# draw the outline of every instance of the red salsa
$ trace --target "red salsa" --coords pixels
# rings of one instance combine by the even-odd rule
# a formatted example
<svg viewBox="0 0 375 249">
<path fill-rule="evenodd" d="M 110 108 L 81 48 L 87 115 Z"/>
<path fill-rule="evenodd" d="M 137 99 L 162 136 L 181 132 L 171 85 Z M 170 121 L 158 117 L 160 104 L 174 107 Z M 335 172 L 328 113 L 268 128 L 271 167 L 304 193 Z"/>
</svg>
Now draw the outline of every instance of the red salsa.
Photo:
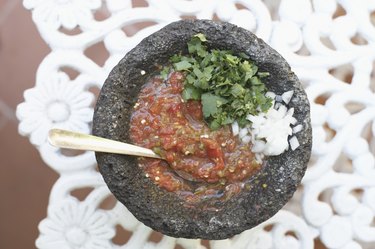
<svg viewBox="0 0 375 249">
<path fill-rule="evenodd" d="M 225 200 L 240 192 L 245 182 L 260 169 L 261 165 L 257 163 L 251 150 L 250 145 L 241 143 L 238 137 L 233 136 L 229 125 L 214 131 L 210 130 L 204 120 L 202 113 L 202 107 L 199 101 L 191 100 L 184 102 L 181 93 L 183 89 L 184 74 L 180 72 L 172 72 L 166 81 L 159 76 L 154 77 L 144 85 L 139 95 L 138 102 L 135 104 L 131 119 L 130 130 L 131 138 L 135 144 L 152 149 L 167 160 L 139 158 L 139 165 L 144 171 L 146 175 L 160 187 L 168 191 L 176 193 L 190 203 L 196 203 L 200 201 L 212 199 Z"/>
</svg>

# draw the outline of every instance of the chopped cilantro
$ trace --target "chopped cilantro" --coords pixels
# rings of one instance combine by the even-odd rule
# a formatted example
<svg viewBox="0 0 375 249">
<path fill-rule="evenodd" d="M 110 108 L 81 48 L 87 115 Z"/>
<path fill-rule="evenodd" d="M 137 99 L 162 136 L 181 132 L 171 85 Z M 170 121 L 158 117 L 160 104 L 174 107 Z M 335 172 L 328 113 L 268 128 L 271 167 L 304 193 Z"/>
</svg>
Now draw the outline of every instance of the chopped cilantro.
<svg viewBox="0 0 375 249">
<path fill-rule="evenodd" d="M 201 90 L 193 86 L 186 86 L 184 89 L 183 93 L 182 91 L 182 96 L 184 100 L 188 100 L 191 99 L 196 100 L 200 100 L 201 98 Z"/>
<path fill-rule="evenodd" d="M 178 71 L 186 70 L 191 68 L 192 67 L 192 63 L 191 65 L 188 61 L 184 60 L 176 63 L 174 63 L 174 68 Z"/>
<path fill-rule="evenodd" d="M 170 71 L 170 67 L 166 67 L 167 66 L 163 67 L 163 68 L 160 73 L 162 79 L 166 80 L 168 77 L 168 75 Z"/>
<path fill-rule="evenodd" d="M 201 99 L 202 107 L 203 114 L 205 118 L 209 118 L 211 116 L 213 117 L 218 114 L 218 113 L 223 105 L 227 103 L 227 100 L 219 96 L 215 95 L 211 93 L 205 93 L 201 95 Z"/>
<path fill-rule="evenodd" d="M 173 67 L 164 67 L 161 74 L 164 79 L 171 70 L 186 72 L 186 78 L 182 95 L 185 100 L 201 100 L 203 115 L 210 128 L 215 130 L 224 125 L 231 124 L 236 120 L 242 128 L 251 122 L 246 119 L 248 114 L 256 115 L 260 112 L 266 112 L 272 105 L 272 99 L 265 96 L 267 90 L 261 79 L 268 76 L 269 72 L 259 72 L 255 63 L 251 61 L 249 56 L 244 53 L 239 53 L 238 57 L 229 50 L 208 49 L 205 43 L 207 40 L 204 34 L 199 33 L 193 36 L 187 44 L 189 55 L 175 55 L 170 58 Z"/>
<path fill-rule="evenodd" d="M 197 34 L 193 36 L 199 38 L 200 41 L 204 42 L 208 41 L 207 40 L 204 34 L 200 33 Z"/>
</svg>

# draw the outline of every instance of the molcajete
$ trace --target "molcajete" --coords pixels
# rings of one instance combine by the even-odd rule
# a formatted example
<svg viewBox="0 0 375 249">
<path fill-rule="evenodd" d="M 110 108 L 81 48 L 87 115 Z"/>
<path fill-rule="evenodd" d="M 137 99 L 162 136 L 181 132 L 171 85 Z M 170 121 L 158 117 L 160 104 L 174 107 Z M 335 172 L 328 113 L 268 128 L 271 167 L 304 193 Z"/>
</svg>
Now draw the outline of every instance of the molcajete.
<svg viewBox="0 0 375 249">
<path fill-rule="evenodd" d="M 168 64 L 170 57 L 176 54 L 188 54 L 186 43 L 196 34 L 204 34 L 209 49 L 231 50 L 235 54 L 243 53 L 255 62 L 260 71 L 269 72 L 269 76 L 263 79 L 268 90 L 280 95 L 285 92 L 292 90 L 294 94 L 287 107 L 294 108 L 294 117 L 303 129 L 295 135 L 299 143 L 298 148 L 290 149 L 280 155 L 266 157 L 260 170 L 248 179 L 247 187 L 226 201 L 202 205 L 186 205 L 185 201 L 174 193 L 161 188 L 150 179 L 139 166 L 139 161 L 137 157 L 103 153 L 96 153 L 99 169 L 106 183 L 116 198 L 128 208 L 136 218 L 151 228 L 169 236 L 186 238 L 225 239 L 251 228 L 268 219 L 281 209 L 292 196 L 304 175 L 310 155 L 312 141 L 309 102 L 296 75 L 292 72 L 287 62 L 273 49 L 252 33 L 244 29 L 228 23 L 205 20 L 183 20 L 170 24 L 144 39 L 121 60 L 110 73 L 101 90 L 95 109 L 93 124 L 93 135 L 129 143 L 133 143 L 130 134 L 131 117 L 142 87 L 154 76 L 160 73 L 161 66 Z"/>
</svg>

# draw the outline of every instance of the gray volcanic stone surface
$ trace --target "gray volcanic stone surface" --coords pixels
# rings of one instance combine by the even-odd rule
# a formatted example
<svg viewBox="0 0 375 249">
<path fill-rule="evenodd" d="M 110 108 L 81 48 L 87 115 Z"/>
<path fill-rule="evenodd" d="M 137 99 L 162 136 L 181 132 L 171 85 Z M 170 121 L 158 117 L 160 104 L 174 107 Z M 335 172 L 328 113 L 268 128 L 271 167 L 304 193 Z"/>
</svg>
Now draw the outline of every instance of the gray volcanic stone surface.
<svg viewBox="0 0 375 249">
<path fill-rule="evenodd" d="M 175 194 L 161 189 L 150 180 L 138 166 L 136 157 L 130 156 L 100 153 L 96 153 L 99 168 L 109 188 L 118 200 L 123 203 L 134 216 L 146 225 L 169 236 L 189 238 L 216 239 L 225 239 L 253 227 L 269 218 L 282 208 L 292 196 L 304 175 L 311 152 L 312 137 L 311 132 L 309 102 L 296 75 L 292 72 L 287 62 L 273 49 L 249 31 L 228 23 L 221 23 L 205 20 L 185 20 L 172 23 L 146 38 L 125 56 L 111 72 L 102 89 L 95 110 L 93 125 L 93 134 L 99 136 L 130 143 L 129 132 L 130 119 L 137 96 L 142 86 L 150 77 L 158 72 L 158 65 L 166 64 L 171 55 L 182 52 L 187 53 L 186 43 L 197 33 L 204 33 L 208 40 L 208 48 L 231 49 L 236 53 L 243 52 L 250 56 L 251 60 L 255 61 L 260 71 L 270 72 L 270 76 L 264 80 L 269 90 L 279 94 L 290 90 L 294 90 L 294 95 L 287 108 L 295 107 L 294 115 L 303 126 L 303 130 L 296 135 L 300 145 L 295 151 L 289 150 L 281 155 L 274 157 L 269 157 L 264 164 L 262 170 L 250 179 L 250 189 L 245 189 L 227 202 L 216 204 L 215 208 L 199 207 L 187 207 L 182 199 L 178 198 Z M 143 69 L 147 74 L 141 75 Z"/>
</svg>

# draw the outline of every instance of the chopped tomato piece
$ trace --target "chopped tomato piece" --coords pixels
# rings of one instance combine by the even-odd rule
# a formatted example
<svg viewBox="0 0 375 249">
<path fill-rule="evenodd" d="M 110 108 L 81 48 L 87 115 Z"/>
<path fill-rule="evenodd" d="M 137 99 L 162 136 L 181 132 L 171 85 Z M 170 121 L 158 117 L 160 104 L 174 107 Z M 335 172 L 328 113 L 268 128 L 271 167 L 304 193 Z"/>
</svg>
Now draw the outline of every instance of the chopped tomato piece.
<svg viewBox="0 0 375 249">
<path fill-rule="evenodd" d="M 184 74 L 180 72 L 172 72 L 170 76 L 169 83 L 171 84 L 172 88 L 172 92 L 176 93 L 180 93 L 183 89 L 183 84 Z"/>
<path fill-rule="evenodd" d="M 212 139 L 205 138 L 201 138 L 201 140 L 205 147 L 208 157 L 213 158 L 221 158 L 223 157 L 223 153 L 221 148 L 217 141 L 216 141 Z"/>
<path fill-rule="evenodd" d="M 159 132 L 159 134 L 164 135 L 173 135 L 175 133 L 175 129 L 171 126 L 164 126 L 166 127 L 162 127 Z"/>
<path fill-rule="evenodd" d="M 202 105 L 200 101 L 192 100 L 188 100 L 186 104 L 186 109 L 187 113 L 195 119 L 198 120 L 203 120 Z"/>
</svg>

